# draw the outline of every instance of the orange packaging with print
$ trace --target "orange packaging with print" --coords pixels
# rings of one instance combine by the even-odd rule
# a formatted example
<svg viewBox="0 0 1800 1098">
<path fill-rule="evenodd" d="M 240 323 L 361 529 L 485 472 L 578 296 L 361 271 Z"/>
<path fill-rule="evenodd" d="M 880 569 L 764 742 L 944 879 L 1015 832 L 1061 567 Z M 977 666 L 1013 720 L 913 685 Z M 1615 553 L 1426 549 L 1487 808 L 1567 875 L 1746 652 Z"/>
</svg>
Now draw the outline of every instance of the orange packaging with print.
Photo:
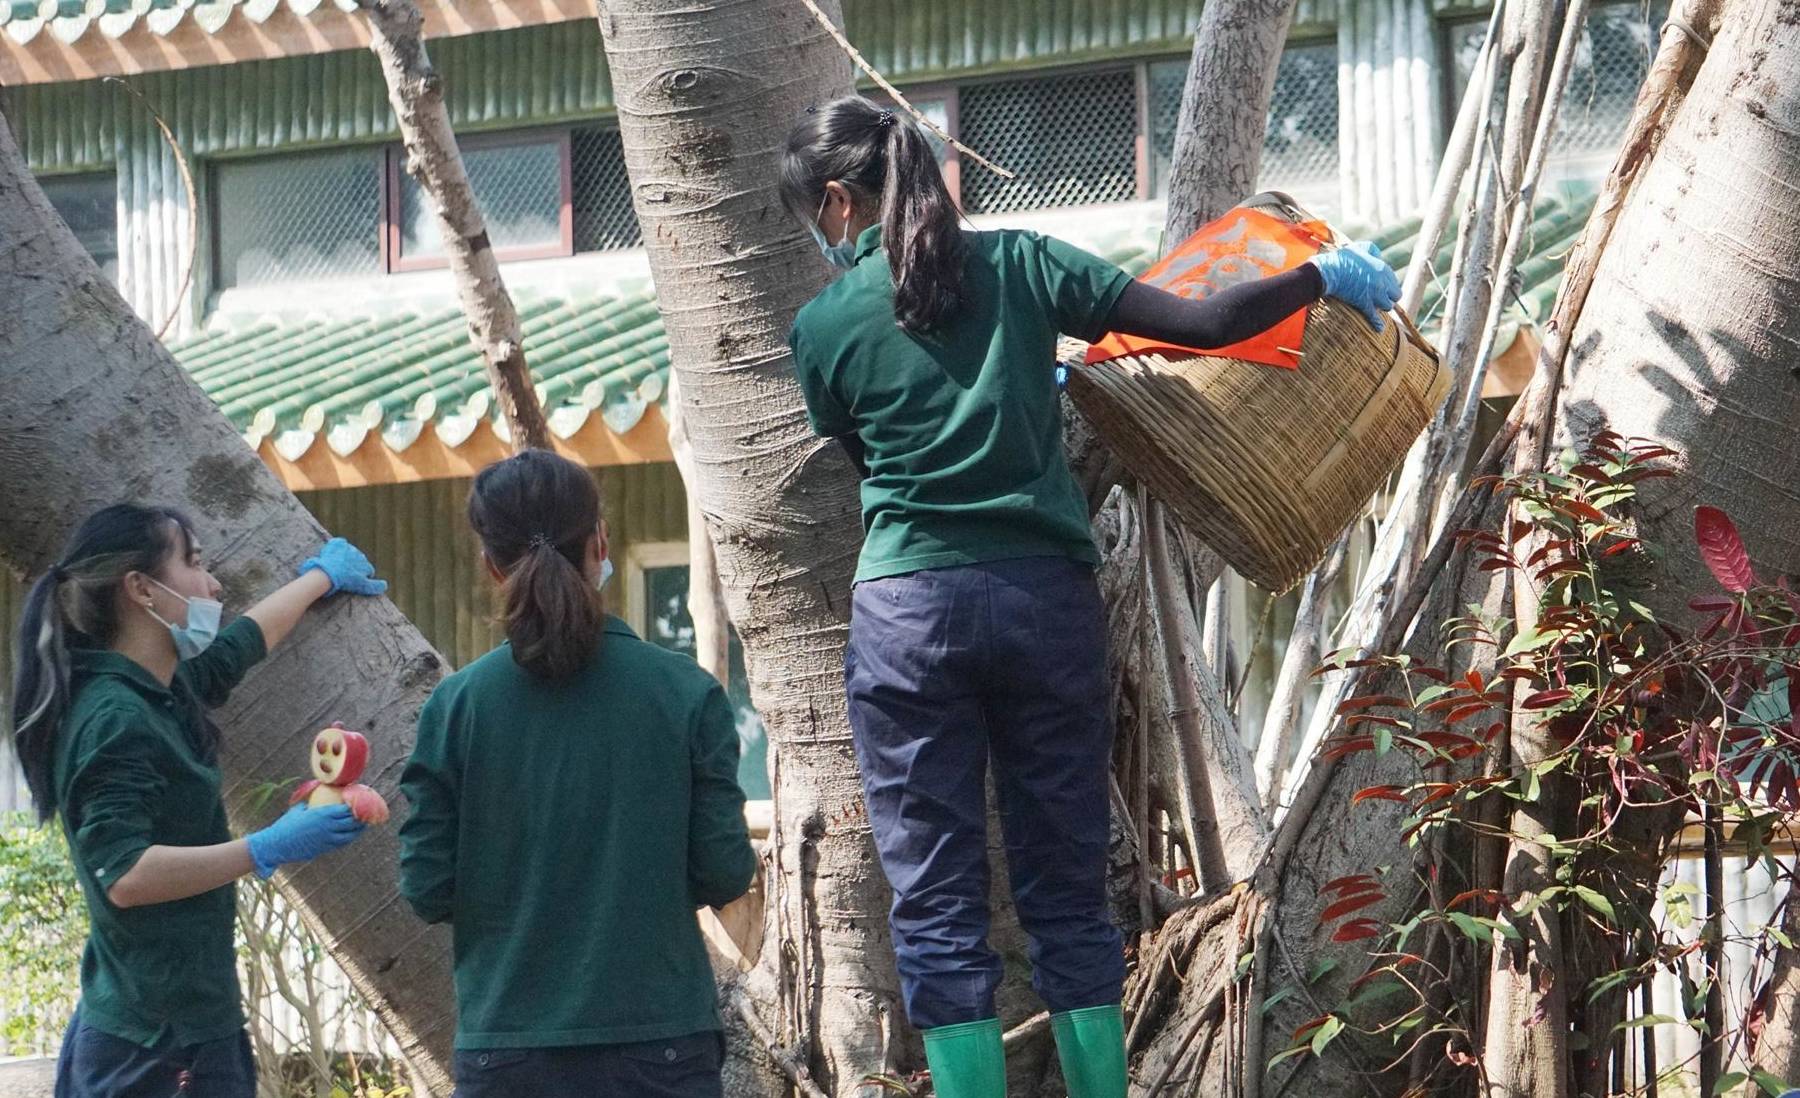
<svg viewBox="0 0 1800 1098">
<path fill-rule="evenodd" d="M 1239 207 L 1200 229 L 1152 267 L 1139 280 L 1185 298 L 1199 299 L 1233 285 L 1256 280 L 1296 267 L 1316 254 L 1331 237 L 1331 230 L 1321 221 L 1291 222 L 1254 209 Z M 1260 335 L 1223 348 L 1192 348 L 1112 332 L 1089 348 L 1085 361 L 1090 364 L 1124 356 L 1158 352 L 1184 352 L 1236 359 L 1290 369 L 1298 369 L 1309 309 L 1302 309 Z"/>
</svg>

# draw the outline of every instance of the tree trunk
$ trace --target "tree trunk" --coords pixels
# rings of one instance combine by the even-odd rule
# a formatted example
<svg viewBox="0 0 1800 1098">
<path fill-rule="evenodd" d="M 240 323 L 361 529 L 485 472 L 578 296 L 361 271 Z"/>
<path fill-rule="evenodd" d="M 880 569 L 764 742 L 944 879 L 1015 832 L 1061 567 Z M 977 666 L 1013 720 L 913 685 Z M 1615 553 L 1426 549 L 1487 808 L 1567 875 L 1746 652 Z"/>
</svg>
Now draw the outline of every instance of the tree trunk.
<svg viewBox="0 0 1800 1098">
<path fill-rule="evenodd" d="M 1755 1045 L 1753 1061 L 1759 1071 L 1770 1074 L 1792 1086 L 1800 1086 L 1800 877 L 1796 877 L 1790 884 L 1781 912 L 1780 928 L 1793 945 L 1777 947 L 1771 979 L 1763 992 L 1764 1015 L 1762 1032 Z M 1752 1084 L 1745 1093 L 1758 1089 Z"/>
<path fill-rule="evenodd" d="M 1232 0 L 1204 5 L 1196 32 L 1192 58 L 1184 89 L 1170 166 L 1165 238 L 1172 245 L 1189 237 L 1196 229 L 1255 192 L 1277 67 L 1297 0 Z"/>
<path fill-rule="evenodd" d="M 552 448 L 550 433 L 525 360 L 522 334 L 514 305 L 504 286 L 484 218 L 475 200 L 443 99 L 443 82 L 431 65 L 422 36 L 423 17 L 413 0 L 356 0 L 371 22 L 371 48 L 379 59 L 406 153 L 405 171 L 416 180 L 429 198 L 473 343 L 482 358 L 514 448 Z"/>
<path fill-rule="evenodd" d="M 99 507 L 123 499 L 179 505 L 195 519 L 228 607 L 244 607 L 285 581 L 327 534 L 275 478 L 105 279 L 46 201 L 4 124 L 0 120 L 0 294 L 8 303 L 8 321 L 0 331 L 0 515 L 0 556 L 21 572 L 34 573 L 51 563 L 76 524 Z M 257 669 L 217 717 L 223 730 L 224 795 L 235 830 L 266 824 L 274 809 L 251 807 L 259 787 L 302 774 L 309 738 L 335 718 L 371 733 L 367 782 L 393 800 L 399 772 L 412 747 L 417 712 L 444 669 L 442 659 L 389 601 L 341 598 L 306 616 L 289 642 Z M 377 829 L 333 860 L 283 871 L 277 879 L 286 898 L 314 928 L 436 1093 L 446 1093 L 454 1018 L 448 933 L 419 925 L 396 894 L 397 845 L 393 828 Z"/>
<path fill-rule="evenodd" d="M 771 939 L 749 984 L 772 1032 L 830 1093 L 851 1094 L 864 1074 L 885 1070 L 908 1054 L 896 1035 L 902 1014 L 885 916 L 889 892 L 874 860 L 847 723 L 842 676 L 851 577 L 861 540 L 857 487 L 836 447 L 810 434 L 785 339 L 793 314 L 825 284 L 827 272 L 803 231 L 782 209 L 774 190 L 777 151 L 802 111 L 851 90 L 848 62 L 804 7 L 798 6 L 603 0 L 598 10 L 634 198 L 668 335 L 694 467 L 693 491 L 711 533 L 727 604 L 745 648 L 753 700 L 768 728 L 775 809 L 770 844 Z"/>
<path fill-rule="evenodd" d="M 685 489 L 688 532 L 689 570 L 687 605 L 693 630 L 697 662 L 722 684 L 729 686 L 729 618 L 718 573 L 716 555 L 700 504 L 692 446 L 683 414 L 678 379 L 671 376 L 668 394 L 668 434 L 672 455 Z"/>
</svg>

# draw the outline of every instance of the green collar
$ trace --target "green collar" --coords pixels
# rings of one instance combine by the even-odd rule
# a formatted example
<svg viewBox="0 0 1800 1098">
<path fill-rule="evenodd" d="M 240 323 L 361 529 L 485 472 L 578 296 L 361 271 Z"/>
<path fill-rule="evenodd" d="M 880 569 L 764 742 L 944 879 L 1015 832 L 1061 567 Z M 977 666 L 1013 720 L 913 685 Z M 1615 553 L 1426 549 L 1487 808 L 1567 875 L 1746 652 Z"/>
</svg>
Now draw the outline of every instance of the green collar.
<svg viewBox="0 0 1800 1098">
<path fill-rule="evenodd" d="M 857 238 L 856 242 L 855 257 L 858 262 L 879 249 L 881 245 L 881 226 L 879 222 L 864 229 Z"/>
<path fill-rule="evenodd" d="M 630 625 L 620 618 L 609 613 L 605 618 L 604 633 L 609 634 L 627 636 L 636 639 L 637 635 Z"/>
<path fill-rule="evenodd" d="M 109 649 L 76 648 L 71 650 L 72 670 L 77 674 L 88 677 L 113 676 L 124 680 L 154 700 L 171 696 L 171 689 L 159 681 L 144 667 L 128 657 Z"/>
</svg>

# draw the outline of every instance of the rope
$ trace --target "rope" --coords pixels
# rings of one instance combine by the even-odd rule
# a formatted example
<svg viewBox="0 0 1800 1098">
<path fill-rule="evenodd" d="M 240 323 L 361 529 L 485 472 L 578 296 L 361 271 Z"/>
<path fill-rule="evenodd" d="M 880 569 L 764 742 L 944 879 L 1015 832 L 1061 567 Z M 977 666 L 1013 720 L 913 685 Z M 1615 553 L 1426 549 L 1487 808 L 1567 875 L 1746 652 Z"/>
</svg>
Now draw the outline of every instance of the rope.
<svg viewBox="0 0 1800 1098">
<path fill-rule="evenodd" d="M 908 101 L 905 96 L 868 62 L 818 5 L 812 0 L 801 0 L 820 24 L 855 64 L 921 125 L 964 154 L 1003 179 L 1015 178 L 1014 172 L 991 161 L 955 138 L 934 123 Z"/>
</svg>

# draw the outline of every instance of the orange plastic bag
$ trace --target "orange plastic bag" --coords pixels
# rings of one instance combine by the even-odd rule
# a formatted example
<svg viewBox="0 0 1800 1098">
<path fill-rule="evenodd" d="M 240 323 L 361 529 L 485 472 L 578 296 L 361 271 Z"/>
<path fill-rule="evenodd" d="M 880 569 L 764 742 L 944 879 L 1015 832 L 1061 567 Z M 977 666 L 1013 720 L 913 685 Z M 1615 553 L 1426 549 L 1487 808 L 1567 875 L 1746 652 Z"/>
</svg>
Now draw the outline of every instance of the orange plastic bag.
<svg viewBox="0 0 1800 1098">
<path fill-rule="evenodd" d="M 1141 276 L 1140 281 L 1186 298 L 1199 299 L 1238 283 L 1257 280 L 1297 266 L 1313 256 L 1331 239 L 1331 230 L 1321 221 L 1291 222 L 1254 209 L 1238 207 L 1200 229 Z M 1157 352 L 1193 353 L 1238 359 L 1289 369 L 1298 369 L 1308 311 L 1304 308 L 1258 336 L 1224 348 L 1190 348 L 1113 332 L 1091 345 L 1084 360 L 1090 364 L 1130 355 Z"/>
</svg>

